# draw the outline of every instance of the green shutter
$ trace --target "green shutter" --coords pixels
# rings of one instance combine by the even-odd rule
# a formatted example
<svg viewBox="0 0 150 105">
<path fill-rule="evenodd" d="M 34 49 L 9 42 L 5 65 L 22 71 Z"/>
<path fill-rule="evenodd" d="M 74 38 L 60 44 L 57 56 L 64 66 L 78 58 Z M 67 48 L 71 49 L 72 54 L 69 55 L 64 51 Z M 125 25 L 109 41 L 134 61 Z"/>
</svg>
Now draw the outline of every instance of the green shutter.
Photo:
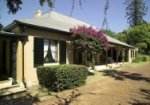
<svg viewBox="0 0 150 105">
<path fill-rule="evenodd" d="M 44 59 L 44 44 L 43 46 L 44 42 L 43 44 L 43 39 L 39 38 L 34 38 L 34 67 L 41 66 L 43 65 Z"/>
<path fill-rule="evenodd" d="M 59 52 L 60 56 L 60 64 L 66 64 L 66 42 L 64 41 L 60 41 L 60 48 Z"/>
</svg>

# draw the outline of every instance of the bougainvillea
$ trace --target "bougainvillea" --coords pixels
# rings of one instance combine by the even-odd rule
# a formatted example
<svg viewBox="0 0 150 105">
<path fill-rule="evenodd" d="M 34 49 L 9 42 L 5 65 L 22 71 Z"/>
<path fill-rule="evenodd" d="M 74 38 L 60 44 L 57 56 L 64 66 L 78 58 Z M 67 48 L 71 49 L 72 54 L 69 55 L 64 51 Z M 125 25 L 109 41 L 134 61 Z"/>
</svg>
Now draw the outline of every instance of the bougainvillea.
<svg viewBox="0 0 150 105">
<path fill-rule="evenodd" d="M 92 27 L 82 26 L 77 26 L 79 27 L 70 28 L 70 32 L 72 33 L 72 37 L 75 45 L 75 48 L 77 48 L 79 52 L 80 51 L 85 52 L 91 55 L 92 55 L 92 61 L 91 61 L 94 66 L 94 58 L 93 54 L 94 55 L 101 52 L 102 50 L 107 49 L 109 48 L 109 44 L 106 36 L 104 32 L 100 30 L 96 29 Z"/>
<path fill-rule="evenodd" d="M 90 47 L 94 47 L 98 49 L 94 49 L 96 50 L 100 49 L 99 50 L 106 48 L 107 49 L 109 48 L 109 44 L 106 36 L 104 32 L 100 30 L 96 29 L 92 27 L 88 27 L 83 25 L 84 26 L 73 27 L 75 28 L 70 28 L 70 32 L 72 33 L 72 37 L 74 40 L 75 44 L 80 45 L 80 47 L 86 47 L 87 44 L 94 45 Z M 85 48 L 86 50 L 88 49 L 86 48 Z M 100 48 L 97 48 L 98 47 Z"/>
</svg>

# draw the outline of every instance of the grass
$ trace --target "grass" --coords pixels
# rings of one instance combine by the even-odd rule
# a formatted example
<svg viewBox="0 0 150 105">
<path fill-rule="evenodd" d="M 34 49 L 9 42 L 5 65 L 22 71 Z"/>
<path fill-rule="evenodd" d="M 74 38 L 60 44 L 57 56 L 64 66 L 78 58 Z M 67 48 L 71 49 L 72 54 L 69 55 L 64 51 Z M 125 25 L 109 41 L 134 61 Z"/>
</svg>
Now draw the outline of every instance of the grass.
<svg viewBox="0 0 150 105">
<path fill-rule="evenodd" d="M 138 64 L 142 65 L 146 63 L 147 62 L 139 62 L 135 63 L 137 62 L 131 62 L 133 63 L 129 63 L 122 65 L 125 67 L 135 67 L 140 65 Z"/>
<path fill-rule="evenodd" d="M 89 77 L 87 78 L 86 83 L 87 85 L 98 81 L 99 80 L 103 80 L 101 79 L 107 78 L 103 76 L 103 74 L 97 71 L 95 71 L 94 75 L 87 76 Z"/>
</svg>

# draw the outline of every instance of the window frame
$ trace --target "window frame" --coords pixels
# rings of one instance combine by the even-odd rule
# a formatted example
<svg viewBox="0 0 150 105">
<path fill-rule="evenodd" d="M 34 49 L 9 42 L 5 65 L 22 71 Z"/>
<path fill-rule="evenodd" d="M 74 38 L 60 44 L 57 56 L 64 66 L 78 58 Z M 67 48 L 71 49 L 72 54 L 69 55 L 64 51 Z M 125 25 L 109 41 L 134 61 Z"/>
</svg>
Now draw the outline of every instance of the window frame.
<svg viewBox="0 0 150 105">
<path fill-rule="evenodd" d="M 44 66 L 51 65 L 55 64 L 53 65 L 58 64 L 59 64 L 59 41 L 58 40 L 48 39 L 43 39 L 43 48 L 45 44 L 45 40 L 51 41 L 55 41 L 56 43 L 56 56 L 57 56 L 54 62 L 45 62 L 45 60 L 43 60 L 43 62 Z M 43 53 L 45 53 L 45 49 L 43 49 Z M 43 59 L 45 59 L 44 55 L 46 54 L 43 54 Z M 51 46 L 50 45 L 50 47 L 51 47 Z M 52 53 L 52 52 L 51 51 L 51 53 Z"/>
</svg>

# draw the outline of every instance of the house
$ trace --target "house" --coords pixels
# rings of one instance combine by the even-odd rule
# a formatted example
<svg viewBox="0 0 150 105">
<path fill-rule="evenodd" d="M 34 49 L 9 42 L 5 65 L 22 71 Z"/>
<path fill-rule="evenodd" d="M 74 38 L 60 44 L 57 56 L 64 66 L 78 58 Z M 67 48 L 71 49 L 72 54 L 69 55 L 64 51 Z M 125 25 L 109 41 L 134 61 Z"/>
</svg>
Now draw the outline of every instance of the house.
<svg viewBox="0 0 150 105">
<path fill-rule="evenodd" d="M 86 54 L 75 49 L 72 42 L 71 34 L 69 31 L 69 29 L 75 26 L 82 25 L 91 26 L 86 23 L 76 19 L 51 11 L 46 13 L 42 15 L 41 11 L 39 9 L 35 14 L 35 18 L 31 19 L 27 19 L 15 20 L 4 29 L 8 32 L 0 32 L 0 69 L 0 73 L 5 77 L 11 77 L 12 84 L 18 84 L 22 87 L 30 87 L 38 84 L 38 80 L 36 70 L 38 66 L 56 65 L 63 64 L 81 64 L 85 65 L 88 63 L 87 60 L 88 58 Z M 110 44 L 110 49 L 107 51 L 103 51 L 103 53 L 100 53 L 95 56 L 96 66 L 94 67 L 98 70 L 112 66 L 118 66 L 122 61 L 122 51 L 125 51 L 125 57 L 124 62 L 131 62 L 135 57 L 135 48 L 132 46 L 122 42 L 107 35 L 108 40 Z"/>
</svg>

